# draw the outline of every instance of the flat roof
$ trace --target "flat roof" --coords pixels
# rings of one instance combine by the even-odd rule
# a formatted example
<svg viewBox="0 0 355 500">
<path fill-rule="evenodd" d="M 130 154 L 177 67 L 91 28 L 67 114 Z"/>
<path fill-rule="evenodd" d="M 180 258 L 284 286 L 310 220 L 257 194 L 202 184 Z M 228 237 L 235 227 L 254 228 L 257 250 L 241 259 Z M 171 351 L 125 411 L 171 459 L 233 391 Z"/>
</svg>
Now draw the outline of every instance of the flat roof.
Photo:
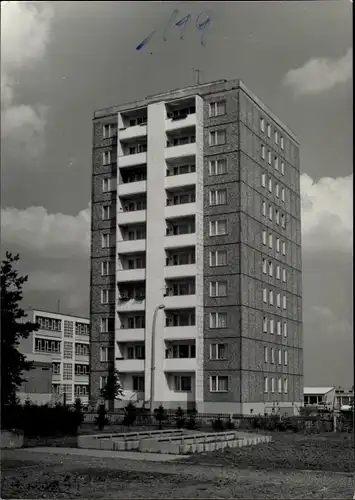
<svg viewBox="0 0 355 500">
<path fill-rule="evenodd" d="M 325 394 L 335 389 L 335 387 L 304 387 L 304 395 L 310 395 Z"/>
<path fill-rule="evenodd" d="M 31 308 L 27 308 L 23 310 L 27 313 L 30 312 L 38 312 L 52 315 L 59 316 L 63 316 L 72 317 L 78 319 L 82 319 L 89 322 L 90 321 L 89 318 L 81 316 L 70 314 L 58 312 L 50 311 L 41 309 Z"/>
<path fill-rule="evenodd" d="M 169 101 L 196 95 L 206 95 L 220 92 L 240 89 L 261 109 L 295 142 L 299 144 L 297 137 L 257 96 L 250 91 L 241 79 L 227 80 L 223 79 L 207 83 L 185 87 L 184 88 L 171 90 L 167 92 L 147 96 L 143 99 L 129 103 L 125 103 L 121 105 L 116 105 L 100 109 L 94 111 L 94 120 L 114 115 L 120 112 L 131 111 L 164 100 Z"/>
</svg>

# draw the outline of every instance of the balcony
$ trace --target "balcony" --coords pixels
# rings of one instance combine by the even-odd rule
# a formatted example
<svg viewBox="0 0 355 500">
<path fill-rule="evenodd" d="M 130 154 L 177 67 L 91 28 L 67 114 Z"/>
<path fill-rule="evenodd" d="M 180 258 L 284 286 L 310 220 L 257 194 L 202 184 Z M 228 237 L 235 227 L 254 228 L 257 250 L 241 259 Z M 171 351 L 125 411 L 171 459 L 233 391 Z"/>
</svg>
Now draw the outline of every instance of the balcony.
<svg viewBox="0 0 355 500">
<path fill-rule="evenodd" d="M 168 219 L 179 218 L 194 215 L 196 214 L 196 203 L 194 202 L 192 203 L 186 203 L 166 206 L 165 209 L 165 218 Z"/>
<path fill-rule="evenodd" d="M 196 143 L 194 142 L 192 143 L 191 143 L 180 145 L 165 148 L 165 159 L 167 160 L 171 160 L 177 158 L 181 158 L 191 156 L 195 156 L 197 151 Z M 120 161 L 120 157 L 118 160 Z"/>
<path fill-rule="evenodd" d="M 192 339 L 196 338 L 197 332 L 197 330 L 195 325 L 191 325 L 187 326 L 181 326 L 165 327 L 164 332 L 164 339 L 167 340 L 183 340 Z"/>
<path fill-rule="evenodd" d="M 144 367 L 145 363 L 144 359 L 116 359 L 115 364 L 115 368 L 120 372 L 129 373 L 133 373 L 144 372 Z"/>
<path fill-rule="evenodd" d="M 117 221 L 118 225 L 138 224 L 146 222 L 146 210 L 125 211 L 121 210 L 117 212 Z"/>
<path fill-rule="evenodd" d="M 124 129 L 120 129 L 118 133 L 118 138 L 120 141 L 137 138 L 141 138 L 146 136 L 147 134 L 147 126 L 146 122 L 141 124 L 133 126 L 130 126 Z"/>
<path fill-rule="evenodd" d="M 166 279 L 175 278 L 183 278 L 191 276 L 196 276 L 197 272 L 197 269 L 196 264 L 189 264 L 187 265 L 166 266 L 165 269 L 165 273 L 164 275 Z"/>
<path fill-rule="evenodd" d="M 52 383 L 61 383 L 61 375 L 59 374 L 52 374 Z"/>
<path fill-rule="evenodd" d="M 164 358 L 163 370 L 166 372 L 195 372 L 197 367 L 196 358 L 168 358 L 170 359 Z"/>
<path fill-rule="evenodd" d="M 116 328 L 115 333 L 115 341 L 118 342 L 144 342 L 145 340 L 145 329 L 143 328 L 135 328 L 131 329 L 127 328 Z"/>
<path fill-rule="evenodd" d="M 142 268 L 143 269 L 127 269 L 117 270 L 116 276 L 116 280 L 118 283 L 121 282 L 131 282 L 144 281 L 146 277 L 146 269 Z"/>
<path fill-rule="evenodd" d="M 173 188 L 184 187 L 194 185 L 196 185 L 197 177 L 196 171 L 191 173 L 184 174 L 178 175 L 172 175 L 165 177 L 165 189 L 169 189 Z"/>
<path fill-rule="evenodd" d="M 164 299 L 164 304 L 166 309 L 181 309 L 186 308 L 191 309 L 191 305 L 196 303 L 196 295 L 194 294 L 192 295 L 182 295 L 166 296 Z"/>
<path fill-rule="evenodd" d="M 177 235 L 173 235 L 165 236 L 164 241 L 164 247 L 167 249 L 179 248 L 192 246 L 196 246 L 196 242 L 197 240 L 195 231 L 194 233 L 181 234 Z"/>
<path fill-rule="evenodd" d="M 141 153 L 132 154 L 122 155 L 118 157 L 117 164 L 118 168 L 128 167 L 133 166 L 145 164 L 147 163 L 147 152 L 139 152 Z"/>
<path fill-rule="evenodd" d="M 89 354 L 87 355 L 75 354 L 75 362 L 87 362 L 88 364 L 89 360 Z"/>
<path fill-rule="evenodd" d="M 142 300 L 136 299 L 132 298 L 134 299 L 129 299 L 127 300 L 123 299 L 119 299 L 117 302 L 117 312 L 119 313 L 134 312 L 141 311 L 145 311 L 145 301 L 143 298 Z"/>
<path fill-rule="evenodd" d="M 147 181 L 140 181 L 136 182 L 132 182 L 122 183 L 117 185 L 117 195 L 120 196 L 127 196 L 146 193 L 147 189 Z"/>
<path fill-rule="evenodd" d="M 145 252 L 146 248 L 146 239 L 141 239 L 137 240 L 118 240 L 116 243 L 116 249 L 118 254 L 136 253 L 141 252 Z"/>
<path fill-rule="evenodd" d="M 174 119 L 175 118 L 166 119 L 165 123 L 166 131 L 172 131 L 188 127 L 195 127 L 196 125 L 196 113 L 190 113 L 192 114 L 188 114 L 184 117 L 182 117 Z"/>
<path fill-rule="evenodd" d="M 89 375 L 75 375 L 74 378 L 74 384 L 89 384 Z"/>
</svg>

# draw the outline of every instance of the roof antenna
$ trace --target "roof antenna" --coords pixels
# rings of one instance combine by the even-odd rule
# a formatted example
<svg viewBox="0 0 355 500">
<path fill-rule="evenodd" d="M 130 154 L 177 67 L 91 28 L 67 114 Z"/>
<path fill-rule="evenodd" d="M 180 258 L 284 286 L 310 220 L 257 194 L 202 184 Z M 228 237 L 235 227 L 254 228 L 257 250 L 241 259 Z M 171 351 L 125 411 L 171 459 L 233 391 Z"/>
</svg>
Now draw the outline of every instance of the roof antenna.
<svg viewBox="0 0 355 500">
<path fill-rule="evenodd" d="M 197 85 L 200 85 L 200 74 L 201 70 L 199 69 L 193 69 L 194 75 L 194 77 L 196 73 L 197 75 Z"/>
</svg>

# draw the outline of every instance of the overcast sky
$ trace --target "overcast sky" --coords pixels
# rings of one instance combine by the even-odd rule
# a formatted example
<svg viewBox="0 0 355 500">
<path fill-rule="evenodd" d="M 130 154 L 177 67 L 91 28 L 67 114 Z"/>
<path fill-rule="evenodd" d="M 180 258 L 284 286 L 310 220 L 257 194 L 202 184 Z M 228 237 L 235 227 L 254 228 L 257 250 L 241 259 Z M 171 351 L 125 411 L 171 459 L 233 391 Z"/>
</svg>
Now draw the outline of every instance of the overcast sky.
<svg viewBox="0 0 355 500">
<path fill-rule="evenodd" d="M 352 385 L 352 136 L 352 2 L 341 0 L 334 2 L 145 2 L 1 2 L 1 208 L 2 249 L 21 253 L 21 272 L 30 275 L 25 290 L 25 304 L 56 311 L 58 299 L 62 311 L 87 315 L 89 311 L 89 251 L 92 117 L 94 109 L 137 100 L 148 95 L 194 84 L 193 68 L 200 69 L 200 81 L 240 78 L 300 138 L 301 164 L 303 252 L 305 385 Z M 170 29 L 163 41 L 165 28 L 174 9 L 180 10 L 177 19 L 192 14 L 183 41 L 178 28 Z M 200 12 L 207 12 L 211 20 L 204 35 L 204 46 L 195 24 Z M 140 52 L 134 49 L 154 28 L 156 33 Z"/>
</svg>

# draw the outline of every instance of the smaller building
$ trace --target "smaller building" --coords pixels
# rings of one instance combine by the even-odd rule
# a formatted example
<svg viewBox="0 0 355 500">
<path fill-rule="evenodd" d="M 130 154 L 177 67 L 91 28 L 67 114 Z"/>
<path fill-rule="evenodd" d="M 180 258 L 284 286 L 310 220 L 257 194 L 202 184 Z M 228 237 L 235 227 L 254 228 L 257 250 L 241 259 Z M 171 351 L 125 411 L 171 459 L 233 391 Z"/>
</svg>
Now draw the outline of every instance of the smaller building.
<svg viewBox="0 0 355 500">
<path fill-rule="evenodd" d="M 304 387 L 304 406 L 314 406 L 326 408 L 333 408 L 335 400 L 335 387 Z"/>
<path fill-rule="evenodd" d="M 34 309 L 25 310 L 28 317 L 24 320 L 40 324 L 39 330 L 31 333 L 27 339 L 20 339 L 19 351 L 26 356 L 27 361 L 33 361 L 33 369 L 23 374 L 27 381 L 23 383 L 17 394 L 21 402 L 28 400 L 40 404 L 60 402 L 70 404 L 74 403 L 75 399 L 80 397 L 84 405 L 88 404 L 89 394 L 89 353 L 90 341 L 89 320 L 86 318 Z"/>
<path fill-rule="evenodd" d="M 337 387 L 335 390 L 335 409 L 339 410 L 339 411 L 343 410 L 344 411 L 349 410 L 354 404 L 354 388 L 350 388 L 346 389 L 345 388 Z"/>
</svg>

